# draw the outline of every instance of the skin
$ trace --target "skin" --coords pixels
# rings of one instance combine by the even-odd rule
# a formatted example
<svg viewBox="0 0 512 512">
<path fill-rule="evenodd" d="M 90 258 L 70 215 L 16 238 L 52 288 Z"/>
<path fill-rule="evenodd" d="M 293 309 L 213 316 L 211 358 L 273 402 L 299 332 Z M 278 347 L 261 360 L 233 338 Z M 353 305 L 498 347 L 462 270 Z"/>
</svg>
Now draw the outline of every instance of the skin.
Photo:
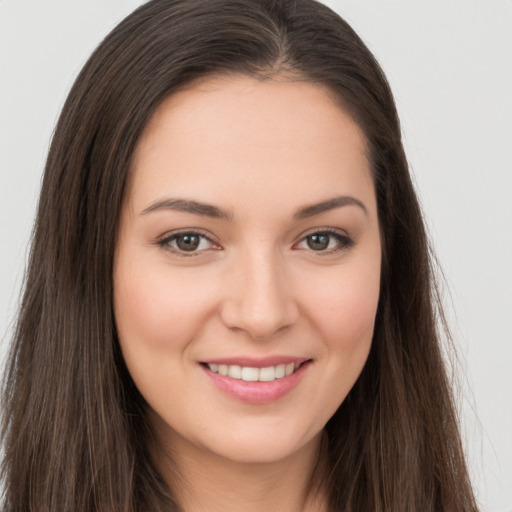
<svg viewBox="0 0 512 512">
<path fill-rule="evenodd" d="M 361 372 L 370 349 L 379 294 L 381 250 L 375 193 L 362 132 L 321 85 L 282 78 L 262 80 L 241 76 L 206 78 L 170 96 L 156 111 L 137 145 L 121 219 L 114 274 L 115 316 L 123 355 L 133 380 L 149 404 L 150 416 L 162 447 L 153 456 L 185 510 L 275 510 L 288 511 L 324 509 L 320 493 L 314 500 L 305 490 L 320 457 L 320 442 L 324 425 L 341 404 Z M 277 355 L 304 357 L 310 361 L 297 386 L 281 398 L 265 403 L 248 403 L 229 396 L 212 384 L 201 362 L 223 357 L 263 357 Z M 226 214 L 223 219 L 161 206 L 168 198 L 191 200 L 215 206 Z M 341 196 L 356 200 L 312 215 L 296 216 L 303 208 Z M 184 231 L 204 234 L 196 251 L 181 252 L 174 234 Z M 333 230 L 341 237 L 327 234 L 328 248 L 311 247 L 311 234 Z M 171 452 L 181 478 L 177 487 L 166 455 Z"/>
</svg>

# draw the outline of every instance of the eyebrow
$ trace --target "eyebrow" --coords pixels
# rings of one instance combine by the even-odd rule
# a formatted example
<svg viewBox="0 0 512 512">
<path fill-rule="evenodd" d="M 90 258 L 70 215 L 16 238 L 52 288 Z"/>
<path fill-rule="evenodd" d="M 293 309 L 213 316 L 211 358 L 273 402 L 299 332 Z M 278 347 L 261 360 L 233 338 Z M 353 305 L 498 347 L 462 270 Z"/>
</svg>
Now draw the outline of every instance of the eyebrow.
<svg viewBox="0 0 512 512">
<path fill-rule="evenodd" d="M 145 215 L 155 211 L 164 210 L 169 209 L 222 220 L 232 220 L 232 214 L 213 205 L 192 200 L 170 198 L 157 201 L 142 211 L 140 215 Z M 367 209 L 363 202 L 351 196 L 338 196 L 327 200 L 300 208 L 293 216 L 294 220 L 300 220 L 326 212 L 331 210 L 349 205 L 357 206 L 367 214 Z"/>
<path fill-rule="evenodd" d="M 368 212 L 367 209 L 362 201 L 350 196 L 338 196 L 322 202 L 306 206 L 300 209 L 295 213 L 294 218 L 296 220 L 300 220 L 326 212 L 331 210 L 349 205 L 353 205 L 362 209 L 367 216 Z"/>
<path fill-rule="evenodd" d="M 198 202 L 193 200 L 183 199 L 176 199 L 170 198 L 168 199 L 160 200 L 152 204 L 142 211 L 140 215 L 145 215 L 155 211 L 169 209 L 217 219 L 229 220 L 233 217 L 230 213 L 210 204 Z"/>
</svg>

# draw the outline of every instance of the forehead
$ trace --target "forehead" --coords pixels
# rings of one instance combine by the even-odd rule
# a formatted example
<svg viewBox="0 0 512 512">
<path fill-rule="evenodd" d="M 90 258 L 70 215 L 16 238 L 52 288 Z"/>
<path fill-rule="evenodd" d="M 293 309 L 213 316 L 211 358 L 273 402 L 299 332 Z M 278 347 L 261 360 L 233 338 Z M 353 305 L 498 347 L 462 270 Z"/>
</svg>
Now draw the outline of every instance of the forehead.
<svg viewBox="0 0 512 512">
<path fill-rule="evenodd" d="M 303 197 L 308 203 L 316 195 L 324 197 L 330 189 L 337 188 L 339 193 L 366 193 L 373 190 L 363 133 L 347 113 L 342 110 L 325 87 L 305 81 L 282 79 L 261 80 L 242 76 L 227 76 L 204 79 L 168 97 L 155 112 L 140 138 L 133 159 L 130 198 L 136 208 L 164 194 L 189 196 L 210 201 L 212 196 L 232 202 L 235 197 L 255 197 L 259 194 L 264 199 L 271 189 L 287 195 L 296 196 L 299 203 Z"/>
</svg>

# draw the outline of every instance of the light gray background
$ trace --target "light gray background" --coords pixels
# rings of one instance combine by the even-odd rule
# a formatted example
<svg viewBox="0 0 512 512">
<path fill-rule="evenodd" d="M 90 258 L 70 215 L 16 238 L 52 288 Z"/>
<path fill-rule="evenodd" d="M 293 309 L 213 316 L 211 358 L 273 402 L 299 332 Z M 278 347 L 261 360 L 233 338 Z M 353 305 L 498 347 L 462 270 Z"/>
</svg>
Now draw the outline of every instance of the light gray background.
<svg viewBox="0 0 512 512">
<path fill-rule="evenodd" d="M 387 74 L 395 94 L 407 150 L 430 231 L 447 279 L 450 294 L 446 294 L 450 320 L 462 361 L 462 418 L 473 480 L 484 511 L 512 512 L 512 153 L 512 0 L 331 0 L 326 2 L 350 22 L 377 56 Z M 4 338 L 0 351 L 3 358 L 16 305 L 45 155 L 57 115 L 73 80 L 86 58 L 107 32 L 131 10 L 141 4 L 141 0 L 0 0 L 0 337 Z"/>
</svg>

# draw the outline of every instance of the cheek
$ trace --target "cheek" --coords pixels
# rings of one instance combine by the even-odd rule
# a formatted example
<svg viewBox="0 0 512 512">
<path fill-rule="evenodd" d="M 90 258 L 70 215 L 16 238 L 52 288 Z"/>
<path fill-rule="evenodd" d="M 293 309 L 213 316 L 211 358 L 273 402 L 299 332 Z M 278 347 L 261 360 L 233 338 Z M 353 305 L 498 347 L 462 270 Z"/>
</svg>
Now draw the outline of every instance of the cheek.
<svg viewBox="0 0 512 512">
<path fill-rule="evenodd" d="M 379 294 L 379 286 L 373 283 L 364 283 L 360 286 L 357 282 L 355 286 L 351 286 L 344 284 L 333 304 L 336 312 L 332 311 L 330 316 L 330 326 L 333 331 L 332 334 L 338 333 L 347 343 L 352 339 L 355 345 L 361 340 L 368 340 L 372 337 Z M 329 322 L 329 319 L 326 318 L 325 322 Z"/>
<path fill-rule="evenodd" d="M 312 319 L 318 331 L 322 333 L 324 340 L 335 348 L 342 346 L 348 349 L 357 347 L 361 344 L 369 345 L 372 337 L 380 289 L 380 270 L 378 266 L 374 266 L 371 270 L 348 268 L 336 273 L 318 284 L 317 291 L 310 296 L 309 307 Z"/>
<path fill-rule="evenodd" d="M 380 269 L 379 258 L 374 258 L 370 265 L 348 265 L 335 269 L 330 276 L 317 283 L 316 293 L 311 294 L 309 305 L 310 320 L 322 341 L 322 359 L 326 360 L 321 387 L 318 396 L 323 392 L 327 402 L 325 409 L 330 417 L 344 400 L 358 378 L 367 360 L 372 341 L 380 288 Z"/>
<path fill-rule="evenodd" d="M 183 376 L 183 361 L 187 359 L 189 347 L 205 323 L 211 307 L 206 298 L 212 292 L 202 284 L 200 279 L 193 279 L 185 272 L 171 272 L 168 265 L 142 261 L 135 259 L 136 249 L 128 256 L 125 252 L 125 259 L 118 258 L 114 274 L 114 304 L 116 324 L 119 341 L 125 363 L 132 378 L 140 392 L 150 404 L 165 404 L 165 408 L 183 407 L 180 400 L 186 400 L 187 395 L 180 380 Z M 169 392 L 170 387 L 184 390 L 177 396 Z"/>
<path fill-rule="evenodd" d="M 380 270 L 377 259 L 367 270 L 359 265 L 348 265 L 330 269 L 316 279 L 314 288 L 304 286 L 300 295 L 305 298 L 302 304 L 303 317 L 308 321 L 302 325 L 312 334 L 310 338 L 317 340 L 315 353 L 321 371 L 315 375 L 315 383 L 311 390 L 311 394 L 306 402 L 309 408 L 316 404 L 314 428 L 322 428 L 343 402 L 356 382 L 366 362 L 371 346 L 379 296 Z"/>
<path fill-rule="evenodd" d="M 198 321 L 207 306 L 208 291 L 200 277 L 191 280 L 182 272 L 170 272 L 168 268 L 154 264 L 142 265 L 129 261 L 120 261 L 115 273 L 114 288 L 115 316 L 120 337 L 126 340 L 137 338 L 141 342 L 157 346 L 161 343 L 168 347 L 170 341 L 180 339 L 186 342 L 192 326 L 198 326 Z"/>
<path fill-rule="evenodd" d="M 158 378 L 163 368 L 170 369 L 174 364 L 178 364 L 186 355 L 189 344 L 203 327 L 211 309 L 211 290 L 206 287 L 200 278 L 191 280 L 185 272 L 170 272 L 167 265 L 143 264 L 133 260 L 119 259 L 114 273 L 114 303 L 116 324 L 121 349 L 129 371 L 140 389 L 148 375 Z"/>
</svg>

